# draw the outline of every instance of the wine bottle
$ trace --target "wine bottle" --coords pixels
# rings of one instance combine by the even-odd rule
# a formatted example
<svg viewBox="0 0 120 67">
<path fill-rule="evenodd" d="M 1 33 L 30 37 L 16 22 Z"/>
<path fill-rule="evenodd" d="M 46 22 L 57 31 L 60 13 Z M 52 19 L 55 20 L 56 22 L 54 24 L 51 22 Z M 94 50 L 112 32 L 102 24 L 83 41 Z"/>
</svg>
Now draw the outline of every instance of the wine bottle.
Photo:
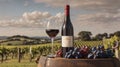
<svg viewBox="0 0 120 67">
<path fill-rule="evenodd" d="M 62 26 L 62 32 L 61 30 L 62 40 L 62 50 L 63 56 L 62 54 L 63 58 L 67 52 L 72 49 L 73 51 L 73 44 L 74 40 L 73 42 L 74 37 L 73 39 L 74 35 L 73 26 L 70 19 L 70 6 L 68 5 L 66 5 L 65 11 L 65 15 L 64 22 Z"/>
</svg>

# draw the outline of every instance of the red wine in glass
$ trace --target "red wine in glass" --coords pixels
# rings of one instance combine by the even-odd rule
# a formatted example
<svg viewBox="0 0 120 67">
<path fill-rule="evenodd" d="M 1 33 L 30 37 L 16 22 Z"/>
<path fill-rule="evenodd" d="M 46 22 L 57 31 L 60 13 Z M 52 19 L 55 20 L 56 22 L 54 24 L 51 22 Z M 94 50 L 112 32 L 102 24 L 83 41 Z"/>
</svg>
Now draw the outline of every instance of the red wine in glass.
<svg viewBox="0 0 120 67">
<path fill-rule="evenodd" d="M 51 50 L 52 54 L 47 56 L 50 58 L 54 58 L 53 51 L 53 43 L 54 39 L 59 32 L 59 29 L 46 29 L 46 32 L 51 39 L 52 45 L 52 49 Z"/>
<path fill-rule="evenodd" d="M 59 30 L 57 29 L 46 29 L 46 32 L 50 38 L 52 38 L 56 37 L 56 36 L 59 32 Z"/>
</svg>

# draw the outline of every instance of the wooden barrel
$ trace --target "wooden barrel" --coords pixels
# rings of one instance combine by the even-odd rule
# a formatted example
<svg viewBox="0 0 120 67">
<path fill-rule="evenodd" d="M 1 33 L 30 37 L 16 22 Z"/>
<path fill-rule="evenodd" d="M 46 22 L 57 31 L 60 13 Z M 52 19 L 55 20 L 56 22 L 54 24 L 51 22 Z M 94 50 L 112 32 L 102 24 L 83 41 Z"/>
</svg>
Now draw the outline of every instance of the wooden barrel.
<svg viewBox="0 0 120 67">
<path fill-rule="evenodd" d="M 50 58 L 44 57 L 42 56 L 39 61 L 38 66 L 39 67 L 120 67 L 120 61 L 115 58 L 103 59 L 72 59 L 58 58 Z"/>
</svg>

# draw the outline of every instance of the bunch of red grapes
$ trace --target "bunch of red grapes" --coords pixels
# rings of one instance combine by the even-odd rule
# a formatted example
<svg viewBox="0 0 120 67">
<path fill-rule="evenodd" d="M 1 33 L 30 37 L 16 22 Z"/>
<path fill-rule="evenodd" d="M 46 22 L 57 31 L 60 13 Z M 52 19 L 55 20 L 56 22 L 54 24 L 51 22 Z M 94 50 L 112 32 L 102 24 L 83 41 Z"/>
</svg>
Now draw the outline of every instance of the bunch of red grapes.
<svg viewBox="0 0 120 67">
<path fill-rule="evenodd" d="M 80 48 L 75 47 L 75 48 L 68 51 L 64 57 L 65 58 L 72 59 L 76 59 L 85 58 L 90 59 L 103 58 L 112 58 L 114 55 L 113 51 L 109 48 L 105 49 L 103 45 L 98 45 L 100 46 L 89 48 L 91 47 L 86 46 L 78 47 Z M 62 49 L 58 50 L 58 52 L 56 54 L 57 57 L 62 57 Z"/>
</svg>

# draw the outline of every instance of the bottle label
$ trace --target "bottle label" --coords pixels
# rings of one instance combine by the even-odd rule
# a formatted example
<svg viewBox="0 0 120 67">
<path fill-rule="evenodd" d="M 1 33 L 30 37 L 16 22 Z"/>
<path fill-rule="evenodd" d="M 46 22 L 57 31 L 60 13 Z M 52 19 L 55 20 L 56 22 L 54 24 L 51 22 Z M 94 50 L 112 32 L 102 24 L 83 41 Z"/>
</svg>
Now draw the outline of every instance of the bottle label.
<svg viewBox="0 0 120 67">
<path fill-rule="evenodd" d="M 73 36 L 62 36 L 62 47 L 73 47 Z"/>
</svg>

